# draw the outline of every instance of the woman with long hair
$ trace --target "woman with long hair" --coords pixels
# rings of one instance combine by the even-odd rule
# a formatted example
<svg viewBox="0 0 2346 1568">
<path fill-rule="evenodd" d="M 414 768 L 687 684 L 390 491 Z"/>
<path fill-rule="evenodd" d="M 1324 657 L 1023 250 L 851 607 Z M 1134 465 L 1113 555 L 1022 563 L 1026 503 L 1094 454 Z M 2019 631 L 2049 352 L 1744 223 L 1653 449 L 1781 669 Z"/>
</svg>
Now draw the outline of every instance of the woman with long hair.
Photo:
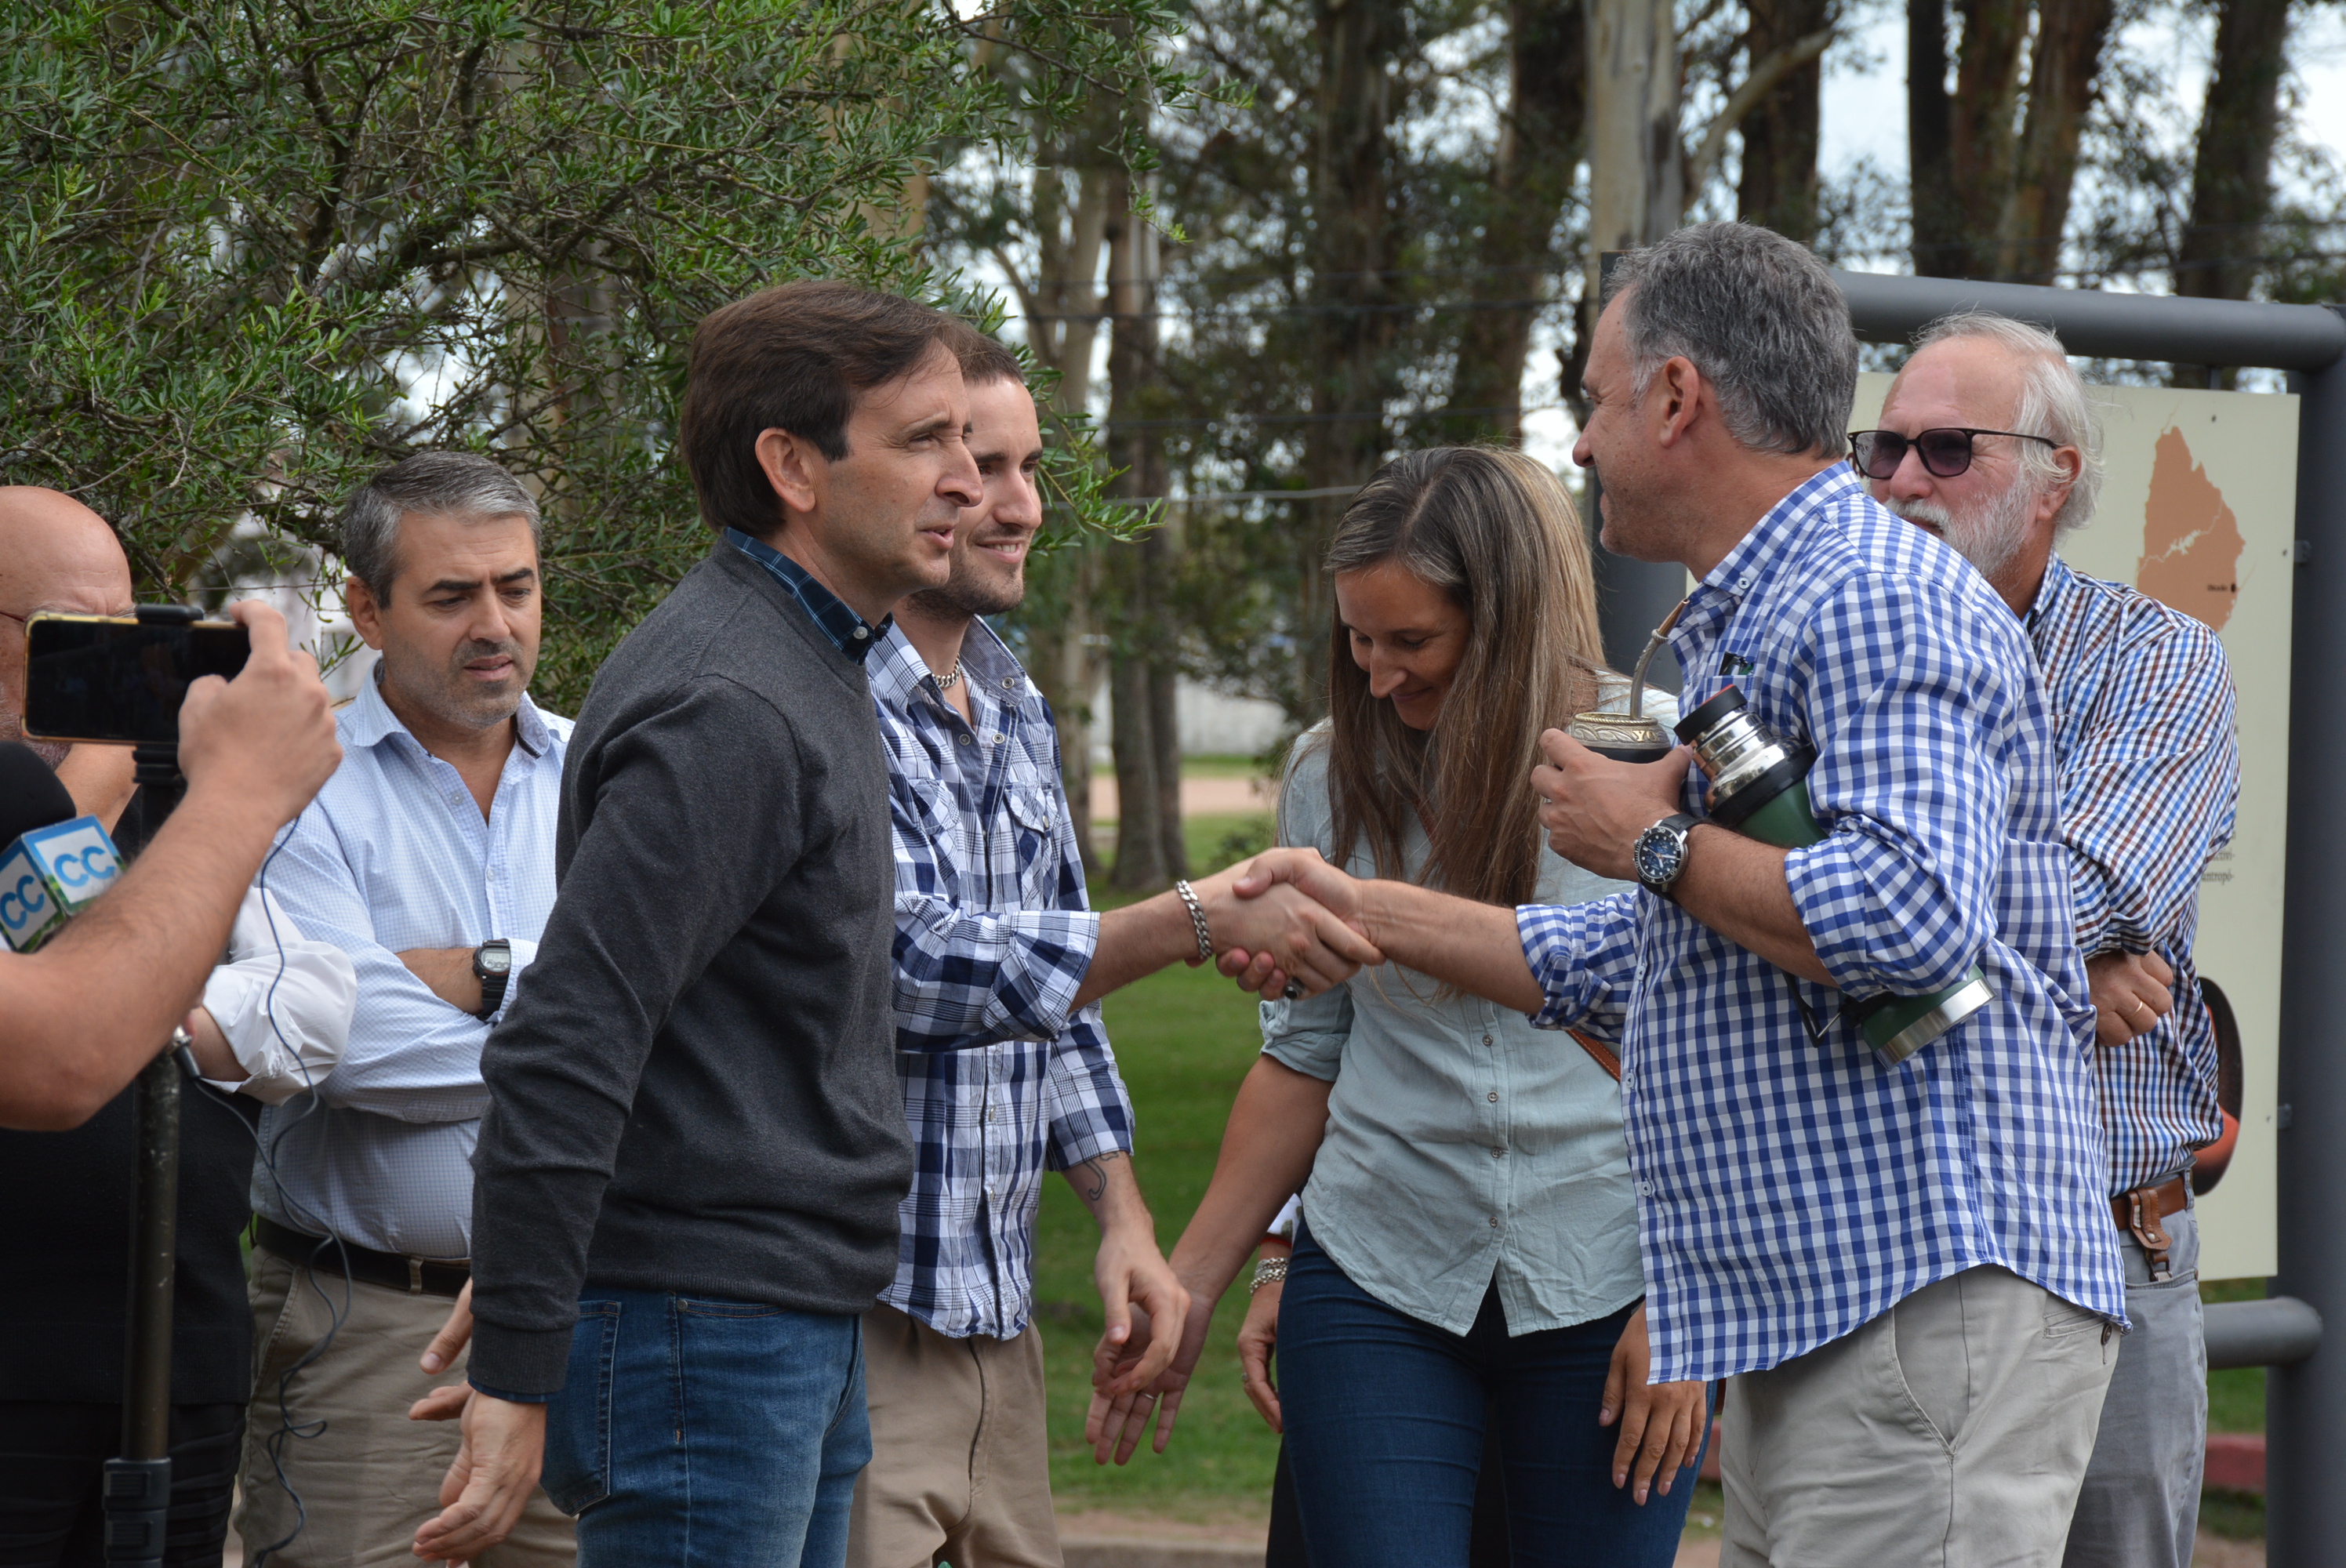
<svg viewBox="0 0 2346 1568">
<path fill-rule="evenodd" d="M 1285 1440 L 1305 1537 L 1317 1568 L 1462 1568 L 1488 1422 L 1497 1434 L 1514 1563 L 1635 1568 L 1674 1561 L 1706 1420 L 1701 1384 L 1648 1385 L 1635 1196 L 1610 1058 L 1505 1010 L 1388 963 L 1311 999 L 1262 1005 L 1263 1051 L 1234 1103 L 1211 1186 L 1172 1257 L 1195 1303 L 1178 1370 L 1159 1386 L 1173 1407 L 1215 1303 L 1288 1196 L 1302 1188 L 1301 1214 L 1284 1281 L 1260 1280 L 1245 1343 L 1248 1391 Z M 1588 548 L 1566 492 L 1548 468 L 1517 452 L 1459 446 L 1412 453 L 1391 463 L 1350 503 L 1327 553 L 1336 606 L 1327 720 L 1298 741 L 1279 801 L 1280 843 L 1310 847 L 1359 876 L 1399 877 L 1499 905 L 1584 901 L 1617 890 L 1547 850 L 1529 781 L 1540 735 L 1582 711 L 1623 705 L 1627 683 L 1604 668 Z M 1275 1337 L 1281 1380 L 1272 1388 L 1267 1354 Z M 1263 1311 L 1278 1288 L 1275 1336 Z"/>
</svg>

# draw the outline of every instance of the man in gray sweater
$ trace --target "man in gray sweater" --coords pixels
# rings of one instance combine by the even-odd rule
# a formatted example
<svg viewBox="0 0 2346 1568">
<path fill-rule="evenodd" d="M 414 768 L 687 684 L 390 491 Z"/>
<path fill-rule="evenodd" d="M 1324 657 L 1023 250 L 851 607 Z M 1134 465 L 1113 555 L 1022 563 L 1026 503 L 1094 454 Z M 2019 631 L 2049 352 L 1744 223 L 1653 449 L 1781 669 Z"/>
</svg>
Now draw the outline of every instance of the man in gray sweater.
<svg viewBox="0 0 2346 1568">
<path fill-rule="evenodd" d="M 556 1504 L 576 1516 L 581 1568 L 704 1563 L 732 1568 L 838 1568 L 855 1479 L 870 1455 L 858 1321 L 897 1267 L 897 1206 L 913 1176 L 913 1149 L 893 1068 L 889 779 L 863 661 L 905 594 L 945 583 L 957 517 L 982 498 L 955 348 L 970 329 L 913 302 L 842 284 L 804 281 L 765 290 L 710 314 L 696 331 L 677 442 L 719 544 L 604 663 L 570 739 L 556 850 L 560 889 L 526 989 L 484 1050 L 489 1100 L 475 1156 L 472 1350 L 462 1450 L 415 1548 L 426 1560 L 469 1561 L 503 1539 L 540 1474 Z M 1348 974 L 1309 934 L 1334 919 L 1311 905 L 1288 948 L 1288 972 Z"/>
<path fill-rule="evenodd" d="M 473 1390 L 444 1513 L 418 1532 L 420 1556 L 465 1561 L 500 1538 L 543 1467 L 548 1495 L 579 1518 L 581 1563 L 824 1562 L 867 1454 L 856 1319 L 893 1272 L 897 1207 L 913 1166 L 892 1065 L 889 782 L 862 660 L 898 598 L 944 580 L 957 514 L 980 495 L 950 318 L 906 300 L 838 283 L 800 282 L 768 290 L 711 313 L 696 330 L 678 441 L 719 544 L 604 663 L 573 732 L 556 847 L 561 894 L 545 931 L 532 987 L 484 1049 L 490 1101 L 475 1158 Z"/>
</svg>

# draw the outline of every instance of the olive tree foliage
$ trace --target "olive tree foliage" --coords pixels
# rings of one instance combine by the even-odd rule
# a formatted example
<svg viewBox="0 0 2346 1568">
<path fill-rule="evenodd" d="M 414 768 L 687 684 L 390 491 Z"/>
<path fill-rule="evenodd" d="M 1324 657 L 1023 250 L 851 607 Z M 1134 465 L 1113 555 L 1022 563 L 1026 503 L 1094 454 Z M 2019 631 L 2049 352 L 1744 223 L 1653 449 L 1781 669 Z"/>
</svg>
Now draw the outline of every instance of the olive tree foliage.
<svg viewBox="0 0 2346 1568">
<path fill-rule="evenodd" d="M 0 476 L 70 491 L 111 521 L 148 597 L 177 597 L 253 569 L 324 575 L 341 501 L 369 472 L 419 448 L 463 446 L 488 453 L 532 484 L 546 506 L 549 623 L 541 693 L 574 704 L 599 657 L 709 545 L 670 433 L 692 325 L 717 304 L 794 276 L 845 277 L 990 313 L 926 261 L 920 242 L 927 173 L 973 145 L 1013 156 L 1043 128 L 1083 120 L 1111 160 L 1146 168 L 1148 117 L 1187 91 L 1153 54 L 1169 15 L 1149 0 L 741 0 L 668 5 L 586 0 L 58 0 L 7 8 L 0 28 Z M 1116 526 L 1080 427 L 1054 464 L 1060 516 Z"/>
</svg>

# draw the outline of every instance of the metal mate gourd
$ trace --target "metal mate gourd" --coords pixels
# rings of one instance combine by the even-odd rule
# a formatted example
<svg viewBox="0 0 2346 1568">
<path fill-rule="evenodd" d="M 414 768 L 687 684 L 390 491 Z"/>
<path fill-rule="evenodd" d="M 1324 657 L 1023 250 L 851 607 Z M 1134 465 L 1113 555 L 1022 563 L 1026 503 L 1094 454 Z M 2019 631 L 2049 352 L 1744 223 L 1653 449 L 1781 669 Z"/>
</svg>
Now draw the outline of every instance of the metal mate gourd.
<svg viewBox="0 0 2346 1568">
<path fill-rule="evenodd" d="M 1652 659 L 1683 608 L 1682 603 L 1654 630 L 1634 668 L 1627 714 L 1596 711 L 1576 714 L 1565 728 L 1567 734 L 1588 748 L 1613 760 L 1642 764 L 1658 761 L 1674 748 L 1669 735 L 1658 720 L 1642 714 L 1647 676 Z"/>
<path fill-rule="evenodd" d="M 1698 764 L 1710 783 L 1708 809 L 1712 822 L 1779 848 L 1795 849 L 1822 841 L 1828 836 L 1812 813 L 1805 779 L 1816 758 L 1810 748 L 1776 736 L 1749 711 L 1741 692 L 1731 685 L 1686 715 L 1677 726 L 1677 736 L 1696 751 Z M 1885 995 L 1849 1003 L 1842 1010 L 1884 1062 L 1894 1065 L 1981 1010 L 1994 994 L 1976 965 L 1956 985 L 1926 996 Z"/>
</svg>

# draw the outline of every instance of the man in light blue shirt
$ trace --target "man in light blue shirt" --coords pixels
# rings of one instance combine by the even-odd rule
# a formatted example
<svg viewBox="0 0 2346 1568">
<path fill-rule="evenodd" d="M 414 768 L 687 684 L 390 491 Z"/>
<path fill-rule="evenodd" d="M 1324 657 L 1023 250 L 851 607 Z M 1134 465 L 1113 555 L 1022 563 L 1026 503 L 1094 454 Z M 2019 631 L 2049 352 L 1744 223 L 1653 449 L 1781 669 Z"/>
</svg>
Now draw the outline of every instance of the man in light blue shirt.
<svg viewBox="0 0 2346 1568">
<path fill-rule="evenodd" d="M 318 1087 L 263 1114 L 252 1197 L 259 1218 L 250 1283 L 259 1363 L 237 1526 L 249 1552 L 271 1544 L 283 1566 L 405 1563 L 459 1441 L 454 1426 L 406 1420 L 434 1381 L 418 1364 L 468 1277 L 474 1148 L 487 1097 L 478 1064 L 487 1033 L 517 993 L 555 897 L 555 837 L 567 719 L 540 713 L 526 694 L 541 634 L 537 510 L 527 492 L 491 460 L 465 453 L 423 453 L 391 467 L 356 493 L 342 520 L 351 614 L 361 636 L 382 657 L 372 679 L 338 718 L 345 760 L 263 868 L 260 882 L 309 934 L 342 949 L 358 972 L 359 1001 L 344 1054 Z M 549 1568 L 573 1561 L 572 1525 L 538 1493 L 510 1539 L 478 1561 L 494 1568 Z"/>
</svg>

